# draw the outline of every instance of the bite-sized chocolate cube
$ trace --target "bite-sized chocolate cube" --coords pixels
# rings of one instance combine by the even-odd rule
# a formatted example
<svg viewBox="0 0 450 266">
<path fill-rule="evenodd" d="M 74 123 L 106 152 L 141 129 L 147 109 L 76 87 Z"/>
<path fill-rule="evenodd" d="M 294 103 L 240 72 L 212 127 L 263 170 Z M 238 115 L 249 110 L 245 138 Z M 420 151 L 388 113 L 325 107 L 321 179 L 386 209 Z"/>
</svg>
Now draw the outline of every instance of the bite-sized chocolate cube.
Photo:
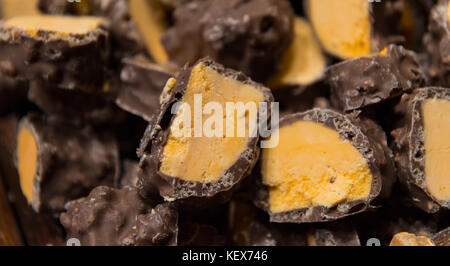
<svg viewBox="0 0 450 266">
<path fill-rule="evenodd" d="M 125 58 L 123 61 L 123 66 L 120 75 L 121 84 L 116 101 L 118 106 L 127 111 L 141 117 L 149 122 L 152 116 L 159 110 L 160 104 L 159 96 L 160 96 L 166 83 L 174 74 L 170 71 L 150 62 L 144 56 L 138 56 L 131 58 Z"/>
<path fill-rule="evenodd" d="M 291 44 L 293 37 L 293 11 L 289 4 L 286 0 L 214 0 L 206 1 L 198 0 L 187 2 L 177 6 L 173 14 L 174 23 L 162 36 L 162 42 L 169 56 L 171 62 L 181 66 L 187 63 L 192 63 L 204 57 L 209 56 L 214 60 L 226 66 L 243 72 L 258 81 L 266 81 L 279 70 L 285 52 Z"/>
<path fill-rule="evenodd" d="M 66 204 L 66 212 L 62 213 L 60 219 L 67 232 L 68 239 L 73 238 L 77 238 L 82 246 L 173 246 L 177 245 L 178 225 L 178 212 L 167 203 L 152 206 L 141 198 L 136 188 L 126 187 L 120 189 L 116 189 L 104 186 L 101 186 L 94 189 L 87 197 L 78 199 L 70 202 Z"/>
<path fill-rule="evenodd" d="M 450 0 L 439 0 L 439 3 L 432 9 L 428 26 L 428 32 L 424 37 L 424 45 L 428 56 L 429 62 L 428 74 L 432 79 L 432 85 L 439 86 L 450 87 Z"/>
<path fill-rule="evenodd" d="M 426 211 L 432 213 L 436 212 L 441 208 L 450 209 L 450 182 L 448 175 L 450 169 L 448 164 L 450 143 L 448 137 L 450 133 L 450 122 L 448 118 L 450 114 L 450 89 L 446 88 L 429 87 L 416 90 L 413 94 L 405 94 L 396 108 L 396 114 L 402 118 L 397 121 L 397 128 L 391 133 L 394 139 L 393 148 L 400 182 L 410 195 L 411 202 Z"/>
<path fill-rule="evenodd" d="M 407 50 L 400 46 L 391 45 L 378 54 L 373 56 L 359 58 L 342 62 L 332 66 L 326 71 L 326 78 L 331 88 L 331 95 L 332 103 L 338 108 L 346 112 L 381 103 L 391 98 L 399 96 L 414 89 L 425 85 L 426 79 L 425 72 L 419 62 L 415 53 Z"/>
<path fill-rule="evenodd" d="M 401 43 L 406 40 L 401 34 L 400 24 L 401 16 L 404 6 L 402 0 L 367 1 L 353 0 L 340 1 L 329 0 L 305 0 L 305 12 L 306 12 L 317 36 L 323 47 L 328 53 L 340 59 L 350 59 L 367 56 L 384 48 L 386 45 L 394 43 Z"/>
<path fill-rule="evenodd" d="M 261 157 L 261 186 L 256 193 L 255 203 L 261 208 L 269 213 L 271 222 L 288 223 L 321 222 L 335 220 L 365 211 L 372 206 L 371 202 L 378 198 L 384 198 L 388 196 L 395 177 L 391 157 L 391 153 L 387 146 L 385 134 L 377 124 L 367 118 L 359 117 L 355 115 L 351 117 L 326 109 L 314 109 L 306 112 L 287 115 L 280 120 L 280 128 L 270 137 L 278 139 L 279 143 L 277 147 L 270 149 L 263 149 Z"/>
<path fill-rule="evenodd" d="M 62 211 L 66 202 L 86 195 L 95 187 L 99 185 L 107 185 L 112 186 L 117 182 L 119 171 L 119 153 L 116 141 L 111 135 L 95 130 L 89 126 L 80 127 L 73 126 L 62 118 L 49 116 L 40 116 L 36 114 L 29 114 L 20 123 L 18 132 L 16 152 L 16 166 L 19 172 L 21 188 L 29 203 L 38 212 L 55 212 Z"/>
<path fill-rule="evenodd" d="M 227 192 L 242 180 L 252 169 L 258 158 L 259 152 L 258 142 L 260 131 L 254 131 L 262 123 L 261 112 L 255 109 L 264 104 L 268 107 L 266 111 L 270 114 L 270 103 L 274 100 L 270 90 L 252 81 L 241 73 L 228 69 L 209 60 L 201 60 L 192 67 L 184 68 L 176 77 L 169 80 L 161 96 L 161 107 L 159 113 L 154 117 L 146 131 L 139 150 L 140 166 L 138 186 L 144 196 L 157 190 L 159 194 L 169 201 L 194 197 L 212 197 L 221 192 Z M 206 105 L 211 106 L 212 103 L 216 107 L 214 112 L 222 111 L 221 115 L 214 113 L 215 117 L 222 121 L 212 122 L 210 117 L 202 113 Z M 175 116 L 173 108 L 176 104 L 178 108 Z M 237 122 L 245 119 L 245 125 Z M 208 200 L 201 199 L 205 204 Z"/>
<path fill-rule="evenodd" d="M 68 17 L 36 15 L 38 16 L 21 16 L 8 19 L 0 22 L 0 70 L 3 74 L 13 78 L 41 81 L 46 86 L 70 90 L 78 90 L 90 92 L 97 92 L 103 89 L 105 74 L 105 69 L 109 56 L 109 49 L 108 34 L 104 27 L 103 19 L 92 17 Z"/>
</svg>

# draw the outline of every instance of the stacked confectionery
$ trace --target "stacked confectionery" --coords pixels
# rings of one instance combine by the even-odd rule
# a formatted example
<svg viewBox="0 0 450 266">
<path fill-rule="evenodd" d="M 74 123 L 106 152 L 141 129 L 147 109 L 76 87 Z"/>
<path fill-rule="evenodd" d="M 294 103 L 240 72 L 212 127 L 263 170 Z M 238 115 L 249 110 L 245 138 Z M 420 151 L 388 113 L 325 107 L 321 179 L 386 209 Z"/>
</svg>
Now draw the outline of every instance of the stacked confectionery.
<svg viewBox="0 0 450 266">
<path fill-rule="evenodd" d="M 396 0 L 376 1 L 354 0 L 155 0 L 0 0 L 0 217 L 0 245 L 65 245 L 67 239 L 77 238 L 82 245 L 185 245 L 251 245 L 350 246 L 365 245 L 368 239 L 378 238 L 384 246 L 450 246 L 450 0 Z"/>
</svg>

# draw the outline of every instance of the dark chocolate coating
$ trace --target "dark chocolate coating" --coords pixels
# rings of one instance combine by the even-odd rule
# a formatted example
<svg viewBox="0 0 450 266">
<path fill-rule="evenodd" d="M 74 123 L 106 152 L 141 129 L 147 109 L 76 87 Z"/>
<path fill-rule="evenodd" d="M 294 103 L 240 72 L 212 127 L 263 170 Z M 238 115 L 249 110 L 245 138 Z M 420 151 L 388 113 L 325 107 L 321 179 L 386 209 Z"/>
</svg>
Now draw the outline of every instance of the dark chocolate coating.
<svg viewBox="0 0 450 266">
<path fill-rule="evenodd" d="M 323 224 L 306 225 L 288 224 L 270 223 L 268 216 L 260 211 L 249 202 L 238 200 L 233 200 L 230 204 L 229 221 L 230 219 L 229 228 L 230 240 L 233 245 L 246 246 L 359 246 L 360 243 L 358 235 L 353 225 L 347 222 L 338 222 Z"/>
<path fill-rule="evenodd" d="M 428 57 L 428 74 L 431 79 L 431 84 L 437 86 L 450 87 L 450 22 L 448 19 L 447 11 L 448 5 L 448 0 L 440 0 L 438 5 L 437 5 L 431 10 L 428 28 L 428 32 L 424 37 L 424 44 Z"/>
<path fill-rule="evenodd" d="M 270 223 L 267 214 L 263 213 L 250 202 L 243 200 L 234 200 L 230 202 L 229 209 L 229 217 L 228 232 L 231 244 L 238 246 L 307 246 L 307 227 L 300 225 Z"/>
<path fill-rule="evenodd" d="M 132 56 L 140 53 L 145 54 L 147 53 L 144 40 L 140 32 L 137 24 L 130 14 L 129 5 L 128 0 L 82 0 L 82 3 L 71 3 L 66 0 L 40 0 L 39 7 L 44 13 L 55 14 L 89 15 L 98 16 L 107 19 L 110 24 L 109 30 L 110 30 L 113 52 L 113 58 L 118 65 L 123 57 Z"/>
<path fill-rule="evenodd" d="M 30 35 L 18 28 L 0 25 L 0 71 L 4 74 L 12 78 L 31 80 L 37 80 L 41 82 L 46 86 L 70 90 L 78 90 L 90 92 L 97 92 L 102 90 L 105 76 L 105 68 L 109 58 L 109 50 L 108 33 L 104 30 L 102 26 L 83 35 L 79 34 L 70 34 L 66 36 L 62 36 L 52 32 L 46 31 L 40 31 L 34 36 Z"/>
<path fill-rule="evenodd" d="M 162 42 L 166 49 L 171 61 L 180 66 L 189 63 L 193 63 L 197 60 L 206 56 L 226 66 L 243 72 L 258 81 L 265 81 L 278 71 L 285 50 L 287 50 L 293 39 L 293 11 L 289 3 L 285 0 L 213 0 L 205 1 L 199 0 L 197 1 L 190 1 L 177 5 L 173 14 L 174 24 L 162 35 Z"/>
<path fill-rule="evenodd" d="M 436 246 L 450 246 L 450 227 L 449 227 L 445 229 L 436 234 L 432 239 Z"/>
<path fill-rule="evenodd" d="M 299 85 L 287 86 L 271 90 L 275 98 L 275 102 L 279 102 L 280 108 L 280 112 L 283 114 L 291 113 L 302 112 L 309 110 L 316 107 L 325 108 L 330 108 L 331 104 L 329 100 L 329 88 L 322 79 L 312 84 L 303 86 Z"/>
<path fill-rule="evenodd" d="M 27 100 L 28 84 L 25 80 L 20 80 L 13 78 L 11 78 L 3 74 L 0 69 L 0 114 L 9 113 L 7 112 L 16 111 L 24 104 L 25 104 Z"/>
<path fill-rule="evenodd" d="M 152 116 L 159 110 L 160 105 L 160 101 L 159 97 L 168 79 L 174 76 L 173 74 L 159 66 L 151 63 L 141 56 L 137 56 L 132 58 L 125 58 L 123 61 L 123 66 L 120 75 L 121 85 L 116 100 L 116 104 L 125 110 L 139 116 L 148 121 L 150 121 Z"/>
<path fill-rule="evenodd" d="M 78 199 L 70 202 L 66 204 L 66 212 L 62 214 L 60 219 L 67 232 L 68 238 L 76 238 L 80 240 L 82 246 L 158 246 L 164 245 L 171 246 L 177 245 L 178 225 L 178 213 L 168 204 L 161 204 L 156 206 L 152 206 L 146 203 L 139 195 L 137 189 L 129 187 L 125 187 L 121 189 L 115 189 L 104 186 L 101 186 L 94 189 L 87 197 Z"/>
<path fill-rule="evenodd" d="M 138 162 L 131 160 L 123 160 L 121 166 L 121 172 L 119 184 L 119 188 L 130 187 L 135 187 L 137 180 L 137 178 Z"/>
<path fill-rule="evenodd" d="M 207 197 L 211 199 L 228 191 L 241 181 L 244 177 L 248 175 L 257 161 L 259 154 L 258 142 L 259 136 L 249 139 L 247 147 L 241 154 L 236 161 L 229 169 L 225 170 L 221 178 L 215 181 L 209 183 L 191 182 L 182 180 L 178 178 L 165 175 L 159 171 L 163 155 L 164 147 L 168 139 L 170 132 L 170 125 L 175 116 L 171 114 L 171 108 L 174 103 L 182 101 L 185 92 L 190 78 L 192 68 L 185 67 L 178 74 L 176 78 L 176 84 L 166 97 L 167 100 L 162 103 L 158 114 L 154 116 L 147 129 L 142 140 L 138 153 L 140 160 L 140 164 L 138 186 L 141 190 L 141 194 L 145 197 L 151 194 L 158 193 L 167 199 L 179 199 Z M 200 62 L 206 65 L 222 75 L 250 85 L 260 90 L 264 95 L 264 101 L 270 104 L 274 100 L 270 90 L 252 81 L 242 73 L 230 69 L 226 69 L 221 65 L 215 63 L 209 60 L 201 60 Z"/>
<path fill-rule="evenodd" d="M 340 138 L 351 143 L 356 148 L 366 161 L 372 174 L 372 183 L 370 192 L 367 199 L 344 202 L 331 207 L 321 206 L 316 206 L 308 208 L 303 208 L 285 212 L 276 213 L 270 212 L 269 199 L 269 192 L 267 187 L 262 184 L 261 176 L 257 181 L 258 187 L 257 192 L 254 197 L 254 201 L 257 206 L 269 213 L 271 222 L 284 223 L 302 223 L 334 221 L 345 217 L 363 212 L 370 208 L 373 208 L 372 202 L 378 199 L 385 198 L 390 194 L 391 188 L 395 178 L 393 166 L 391 158 L 392 156 L 388 147 L 385 136 L 380 127 L 375 122 L 371 121 L 367 118 L 360 117 L 357 113 L 347 116 L 331 110 L 315 108 L 309 111 L 288 115 L 280 119 L 280 128 L 284 127 L 299 121 L 310 121 L 318 123 L 339 133 Z"/>
<path fill-rule="evenodd" d="M 403 34 L 401 26 L 402 13 L 404 10 L 405 0 L 384 0 L 379 2 L 375 1 L 371 1 L 370 13 L 372 25 L 371 26 L 371 51 L 375 53 L 383 49 L 387 46 L 393 44 L 404 45 L 406 40 Z"/>
<path fill-rule="evenodd" d="M 29 88 L 27 96 L 28 100 L 35 104 L 47 114 L 54 114 L 59 115 L 71 120 L 74 123 L 82 123 L 89 122 L 98 125 L 103 125 L 114 122 L 117 118 L 117 114 L 120 110 L 108 99 L 110 96 L 106 91 L 104 92 L 91 93 L 77 90 L 63 90 L 58 88 L 46 86 L 41 82 L 33 80 L 29 82 Z M 108 83 L 106 83 L 103 90 L 109 90 Z"/>
<path fill-rule="evenodd" d="M 428 213 L 435 213 L 442 207 L 448 209 L 450 206 L 450 201 L 444 201 L 435 199 L 428 191 L 426 185 L 425 164 L 426 159 L 425 144 L 425 138 L 422 109 L 422 105 L 427 99 L 434 98 L 450 100 L 450 89 L 446 88 L 429 87 L 418 89 L 412 94 L 406 94 L 402 97 L 401 101 L 395 108 L 396 114 L 400 116 L 400 120 L 396 123 L 398 128 L 391 132 L 394 139 L 392 144 L 395 155 L 395 162 L 397 166 L 399 180 L 403 187 L 409 192 L 412 203 Z"/>
<path fill-rule="evenodd" d="M 25 117 L 18 128 L 27 128 L 35 138 L 38 150 L 37 169 L 34 180 L 32 206 L 37 212 L 44 211 L 58 212 L 63 210 L 65 202 L 87 195 L 95 187 L 99 185 L 106 185 L 113 186 L 117 181 L 119 173 L 119 153 L 117 144 L 115 139 L 106 133 L 95 131 L 90 127 L 76 127 L 66 123 L 60 117 L 41 116 L 32 113 Z"/>
<path fill-rule="evenodd" d="M 326 71 L 326 78 L 331 88 L 331 95 L 332 103 L 339 109 L 347 112 L 353 110 L 380 103 L 424 85 L 426 81 L 426 76 L 414 52 L 406 50 L 400 46 L 390 45 L 387 49 L 387 55 L 377 55 L 369 57 L 364 57 L 345 61 L 332 66 Z"/>
</svg>

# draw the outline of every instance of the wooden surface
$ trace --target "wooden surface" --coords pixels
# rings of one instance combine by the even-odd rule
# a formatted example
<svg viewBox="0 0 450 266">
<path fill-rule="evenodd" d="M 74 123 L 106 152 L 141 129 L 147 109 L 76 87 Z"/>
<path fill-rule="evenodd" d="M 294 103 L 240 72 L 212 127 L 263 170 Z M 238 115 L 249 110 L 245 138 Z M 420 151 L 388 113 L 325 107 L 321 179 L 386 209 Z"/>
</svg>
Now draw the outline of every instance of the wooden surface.
<svg viewBox="0 0 450 266">
<path fill-rule="evenodd" d="M 64 242 L 61 228 L 56 219 L 50 216 L 36 213 L 30 206 L 21 191 L 19 177 L 14 164 L 14 154 L 16 139 L 16 134 L 18 122 L 18 118 L 13 115 L 8 117 L 0 117 L 0 174 L 3 178 L 4 185 L 9 194 L 12 208 L 15 212 L 17 217 L 17 227 L 21 229 L 24 237 L 23 242 L 26 245 L 36 246 L 55 245 L 64 245 Z M 1 218 L 3 213 L 0 211 Z"/>
</svg>

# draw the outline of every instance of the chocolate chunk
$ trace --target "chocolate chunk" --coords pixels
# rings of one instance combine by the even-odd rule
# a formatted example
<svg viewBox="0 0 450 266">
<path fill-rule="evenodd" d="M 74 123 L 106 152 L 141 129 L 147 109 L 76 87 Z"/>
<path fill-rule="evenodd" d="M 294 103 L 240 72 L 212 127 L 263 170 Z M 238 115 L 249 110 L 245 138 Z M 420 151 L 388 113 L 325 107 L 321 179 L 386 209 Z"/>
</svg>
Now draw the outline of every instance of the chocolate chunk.
<svg viewBox="0 0 450 266">
<path fill-rule="evenodd" d="M 416 90 L 413 94 L 403 96 L 400 103 L 396 107 L 395 113 L 402 118 L 397 123 L 397 128 L 391 133 L 394 139 L 393 148 L 400 182 L 410 195 L 411 202 L 426 211 L 432 213 L 436 212 L 441 208 L 450 208 L 450 185 L 448 179 L 448 150 L 449 144 L 447 136 L 450 134 L 450 125 L 448 119 L 450 112 L 450 90 L 445 88 L 429 87 Z"/>
<path fill-rule="evenodd" d="M 436 245 L 437 246 L 450 246 L 450 227 L 447 228 L 439 232 L 433 237 L 433 241 Z"/>
<path fill-rule="evenodd" d="M 16 157 L 16 166 L 19 172 L 22 191 L 29 202 L 37 212 L 44 211 L 57 212 L 63 210 L 64 204 L 68 201 L 87 195 L 91 189 L 99 185 L 114 185 L 117 181 L 119 170 L 119 155 L 116 141 L 109 134 L 95 131 L 90 126 L 80 127 L 73 126 L 57 117 L 44 117 L 34 114 L 30 114 L 20 122 L 17 140 Z"/>
<path fill-rule="evenodd" d="M 394 43 L 401 43 L 405 41 L 399 28 L 403 4 L 403 0 L 371 1 L 350 0 L 345 2 L 330 0 L 313 1 L 309 0 L 304 2 L 306 11 L 316 34 L 324 49 L 330 54 L 340 59 L 351 59 L 361 57 L 368 56 L 373 52 L 377 52 L 384 48 L 386 45 Z"/>
<path fill-rule="evenodd" d="M 23 16 L 9 19 L 2 22 L 0 26 L 0 66 L 9 66 L 10 71 L 6 72 L 2 67 L 3 74 L 20 79 L 38 80 L 47 86 L 70 90 L 78 90 L 91 92 L 102 90 L 104 80 L 104 69 L 108 59 L 108 35 L 103 26 L 103 22 L 100 18 L 85 17 L 81 18 L 73 17 L 43 16 Z"/>
<path fill-rule="evenodd" d="M 175 79 L 169 80 L 161 96 L 161 109 L 151 122 L 147 129 L 139 149 L 140 165 L 138 186 L 142 195 L 157 192 L 167 200 L 185 199 L 196 197 L 206 203 L 202 197 L 211 197 L 226 193 L 244 178 L 254 166 L 259 154 L 258 141 L 260 133 L 249 135 L 258 125 L 256 118 L 260 113 L 256 110 L 248 110 L 263 104 L 269 105 L 273 100 L 270 90 L 252 81 L 241 73 L 225 68 L 209 60 L 202 60 L 190 68 L 184 68 Z M 239 133 L 237 122 L 241 119 L 230 119 L 229 126 L 220 127 L 221 121 L 205 130 L 203 124 L 207 127 L 206 116 L 197 113 L 205 106 L 214 102 L 222 112 L 220 119 L 224 118 L 226 109 L 229 117 L 235 117 L 236 111 L 241 113 L 241 118 L 245 118 L 249 129 Z M 240 112 L 238 102 L 242 103 L 246 113 Z M 174 116 L 172 107 L 178 104 L 178 110 Z"/>
<path fill-rule="evenodd" d="M 424 85 L 426 81 L 426 77 L 422 68 L 414 52 L 406 50 L 400 46 L 391 45 L 377 55 L 359 58 L 347 61 L 331 66 L 326 73 L 326 78 L 331 88 L 331 96 L 333 104 L 341 110 L 348 112 L 353 110 L 380 103 Z"/>
<path fill-rule="evenodd" d="M 174 22 L 162 36 L 162 42 L 172 62 L 180 66 L 189 63 L 193 63 L 197 60 L 206 56 L 226 66 L 243 72 L 258 81 L 267 81 L 269 77 L 278 71 L 285 51 L 291 44 L 293 36 L 293 12 L 287 0 L 232 0 L 228 1 L 216 0 L 200 1 L 191 1 L 177 6 L 173 14 Z"/>
<path fill-rule="evenodd" d="M 271 137 L 279 140 L 279 145 L 272 149 L 266 149 L 262 150 L 261 175 L 258 182 L 262 184 L 255 196 L 255 203 L 261 208 L 269 213 L 271 222 L 288 223 L 320 222 L 331 221 L 362 212 L 372 207 L 372 202 L 376 199 L 386 198 L 389 194 L 395 177 L 390 151 L 387 146 L 385 135 L 377 124 L 367 118 L 359 117 L 357 113 L 347 116 L 326 109 L 314 109 L 306 112 L 288 115 L 280 120 L 280 129 Z"/>
<path fill-rule="evenodd" d="M 167 27 L 168 21 L 166 6 L 161 3 L 161 0 L 116 0 L 112 1 L 108 0 L 84 0 L 80 3 L 72 3 L 65 0 L 40 0 L 40 7 L 44 12 L 52 14 L 61 14 L 92 15 L 101 17 L 109 21 L 110 25 L 111 36 L 113 44 L 114 59 L 119 63 L 122 58 L 137 55 L 135 54 L 148 53 L 158 64 L 164 64 L 168 62 L 168 57 L 160 41 L 160 36 Z"/>
<path fill-rule="evenodd" d="M 123 61 L 123 65 L 120 76 L 121 84 L 116 101 L 117 105 L 123 109 L 141 117 L 148 121 L 150 121 L 152 115 L 154 115 L 158 110 L 160 106 L 160 101 L 159 97 L 167 81 L 175 75 L 169 71 L 160 66 L 151 63 L 142 56 L 137 56 L 133 58 L 125 58 Z"/>
<path fill-rule="evenodd" d="M 168 204 L 161 204 L 156 206 L 152 206 L 147 203 L 140 197 L 138 192 L 135 188 L 127 187 L 120 189 L 115 189 L 104 186 L 101 186 L 94 189 L 87 197 L 78 199 L 70 202 L 66 204 L 66 212 L 62 213 L 60 219 L 67 232 L 68 238 L 76 238 L 80 240 L 82 246 L 156 246 L 160 246 L 164 245 L 171 246 L 177 245 L 178 225 L 178 213 Z"/>
<path fill-rule="evenodd" d="M 432 9 L 428 26 L 428 32 L 424 37 L 424 43 L 428 58 L 429 64 L 428 73 L 432 80 L 432 84 L 438 86 L 450 87 L 450 12 L 450 2 L 447 0 L 439 0 L 439 3 Z"/>
</svg>

